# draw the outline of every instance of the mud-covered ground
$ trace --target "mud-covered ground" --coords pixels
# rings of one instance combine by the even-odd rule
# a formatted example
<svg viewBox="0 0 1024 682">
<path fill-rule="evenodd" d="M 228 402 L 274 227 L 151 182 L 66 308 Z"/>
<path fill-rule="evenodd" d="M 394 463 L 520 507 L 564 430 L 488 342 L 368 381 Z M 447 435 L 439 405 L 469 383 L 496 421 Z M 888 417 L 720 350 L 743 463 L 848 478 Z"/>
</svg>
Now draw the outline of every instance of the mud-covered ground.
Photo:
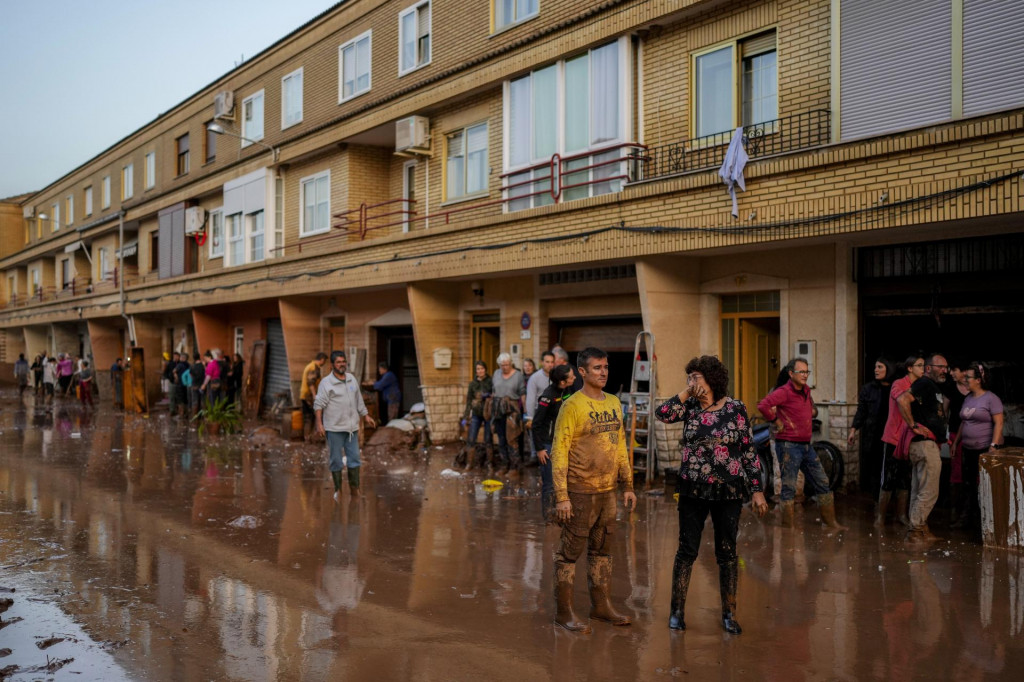
<svg viewBox="0 0 1024 682">
<path fill-rule="evenodd" d="M 552 560 L 559 528 L 541 523 L 536 470 L 496 492 L 484 491 L 479 475 L 445 478 L 454 450 L 364 453 L 363 497 L 334 503 L 321 448 L 258 435 L 200 439 L 192 426 L 157 412 L 150 416 L 123 416 L 106 407 L 85 413 L 71 400 L 44 411 L 8 388 L 0 392 L 0 678 L 16 680 L 552 680 L 904 680 L 1019 679 L 1024 666 L 1024 557 L 985 549 L 936 525 L 945 539 L 927 551 L 907 551 L 897 528 L 875 531 L 869 501 L 841 496 L 837 506 L 849 532 L 830 536 L 817 525 L 814 505 L 801 509 L 796 529 L 783 529 L 744 513 L 739 544 L 741 563 L 738 616 L 745 633 L 733 637 L 720 630 L 717 574 L 708 527 L 687 603 L 686 633 L 672 633 L 666 627 L 677 522 L 671 494 L 641 496 L 636 512 L 621 514 L 612 539 L 614 604 L 634 618 L 632 627 L 614 628 L 596 622 L 592 636 L 574 635 L 552 627 Z M 588 612 L 583 566 L 577 576 L 577 612 Z"/>
</svg>

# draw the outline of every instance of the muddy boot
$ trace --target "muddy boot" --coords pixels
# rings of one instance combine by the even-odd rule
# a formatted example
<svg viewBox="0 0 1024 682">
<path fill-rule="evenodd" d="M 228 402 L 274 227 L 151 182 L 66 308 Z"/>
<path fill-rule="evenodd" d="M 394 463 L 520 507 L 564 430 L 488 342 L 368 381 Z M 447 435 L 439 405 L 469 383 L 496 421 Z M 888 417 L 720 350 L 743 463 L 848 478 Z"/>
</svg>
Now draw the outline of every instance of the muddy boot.
<svg viewBox="0 0 1024 682">
<path fill-rule="evenodd" d="M 720 588 L 722 608 L 722 623 L 724 631 L 734 634 L 741 634 L 742 629 L 735 619 L 736 607 L 736 600 L 738 581 L 738 560 L 733 560 L 719 566 L 720 578 Z"/>
<path fill-rule="evenodd" d="M 847 528 L 838 523 L 835 512 L 834 497 L 833 493 L 830 492 L 816 496 L 818 502 L 823 524 L 830 529 L 837 531 L 847 530 Z"/>
<path fill-rule="evenodd" d="M 909 490 L 898 490 L 896 496 L 896 504 L 898 516 L 898 519 L 905 527 L 910 528 L 909 511 Z"/>
<path fill-rule="evenodd" d="M 783 500 L 780 505 L 780 525 L 783 527 L 792 527 L 794 522 L 795 504 L 794 500 Z"/>
<path fill-rule="evenodd" d="M 612 568 L 612 560 L 610 556 L 602 555 L 593 555 L 588 557 L 588 583 L 592 605 L 590 614 L 590 618 L 607 622 L 616 626 L 624 626 L 632 624 L 630 618 L 614 611 L 610 603 L 609 594 L 610 581 Z"/>
<path fill-rule="evenodd" d="M 334 498 L 336 502 L 340 498 L 342 482 L 342 471 L 331 471 L 331 474 L 334 487 Z"/>
<path fill-rule="evenodd" d="M 350 494 L 357 497 L 360 493 L 360 467 L 353 467 L 347 469 L 348 480 L 350 489 Z"/>
<path fill-rule="evenodd" d="M 685 630 L 684 613 L 685 601 L 692 571 L 692 561 L 677 556 L 674 563 L 671 599 L 671 611 L 669 621 L 669 628 L 673 630 Z"/>
<path fill-rule="evenodd" d="M 495 468 L 495 450 L 493 444 L 487 444 L 485 447 L 485 457 L 486 471 L 488 475 L 493 475 Z M 483 463 L 482 464 L 483 469 Z"/>
<path fill-rule="evenodd" d="M 555 624 L 573 632 L 578 632 L 582 634 L 590 634 L 592 630 L 588 623 L 578 620 L 572 610 L 572 606 L 574 590 L 575 564 L 555 561 L 555 591 L 556 609 Z"/>
<path fill-rule="evenodd" d="M 892 494 L 891 491 L 880 490 L 874 521 L 874 526 L 879 528 L 884 527 L 886 518 L 886 512 L 890 502 Z"/>
</svg>

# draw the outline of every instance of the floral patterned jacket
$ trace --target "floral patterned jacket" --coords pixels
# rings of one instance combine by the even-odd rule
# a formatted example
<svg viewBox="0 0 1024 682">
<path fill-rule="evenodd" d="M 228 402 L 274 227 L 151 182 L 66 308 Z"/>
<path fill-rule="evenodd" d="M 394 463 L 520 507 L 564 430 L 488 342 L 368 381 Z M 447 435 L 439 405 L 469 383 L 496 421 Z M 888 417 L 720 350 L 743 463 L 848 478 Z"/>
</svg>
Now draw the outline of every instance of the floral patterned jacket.
<svg viewBox="0 0 1024 682">
<path fill-rule="evenodd" d="M 751 493 L 762 491 L 762 469 L 754 448 L 746 408 L 742 402 L 728 398 L 722 408 L 716 411 L 704 411 L 696 399 L 690 398 L 683 402 L 676 395 L 657 409 L 655 415 L 658 420 L 667 423 L 684 422 L 683 437 L 680 442 L 681 450 L 678 491 L 682 495 L 708 500 L 748 499 Z"/>
</svg>

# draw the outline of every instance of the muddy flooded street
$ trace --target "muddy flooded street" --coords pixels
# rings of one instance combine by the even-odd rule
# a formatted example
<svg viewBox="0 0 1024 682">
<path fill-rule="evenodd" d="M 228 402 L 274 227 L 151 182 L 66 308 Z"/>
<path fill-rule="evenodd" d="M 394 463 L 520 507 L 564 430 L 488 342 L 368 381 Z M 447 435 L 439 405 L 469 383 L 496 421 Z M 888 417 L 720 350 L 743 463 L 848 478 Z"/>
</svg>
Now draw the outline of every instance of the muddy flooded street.
<svg viewBox="0 0 1024 682">
<path fill-rule="evenodd" d="M 667 629 L 671 569 L 677 541 L 677 518 L 671 494 L 641 496 L 634 514 L 621 509 L 612 540 L 612 601 L 635 621 L 622 629 L 596 622 L 590 637 L 553 628 L 552 561 L 560 529 L 541 523 L 537 470 L 495 492 L 484 491 L 481 475 L 443 476 L 455 451 L 449 446 L 414 452 L 364 452 L 363 497 L 334 502 L 323 448 L 264 436 L 200 438 L 193 427 L 159 412 L 148 417 L 118 414 L 104 407 L 84 413 L 76 403 L 59 401 L 51 413 L 5 388 L 0 405 L 0 679 L 327 680 L 765 679 L 770 680 L 1017 679 L 1024 666 L 1024 557 L 983 548 L 939 526 L 943 540 L 927 551 L 907 551 L 896 526 L 880 534 L 871 525 L 871 504 L 859 498 L 839 497 L 839 514 L 851 530 L 838 536 L 819 529 L 813 504 L 798 512 L 796 529 L 783 529 L 743 512 L 740 532 L 739 637 L 720 629 L 718 575 L 709 528 L 694 571 L 686 611 L 687 632 Z M 586 616 L 588 603 L 581 565 L 576 586 L 577 613 Z"/>
</svg>

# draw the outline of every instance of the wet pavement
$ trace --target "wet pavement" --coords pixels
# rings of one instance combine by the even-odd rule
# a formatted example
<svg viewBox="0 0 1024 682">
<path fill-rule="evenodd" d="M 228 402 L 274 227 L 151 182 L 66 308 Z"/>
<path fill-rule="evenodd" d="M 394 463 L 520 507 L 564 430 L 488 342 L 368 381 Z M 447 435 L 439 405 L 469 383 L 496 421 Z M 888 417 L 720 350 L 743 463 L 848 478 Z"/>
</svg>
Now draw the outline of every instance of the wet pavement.
<svg viewBox="0 0 1024 682">
<path fill-rule="evenodd" d="M 614 604 L 635 619 L 632 627 L 614 628 L 597 622 L 590 637 L 553 628 L 552 561 L 559 529 L 541 524 L 536 470 L 494 494 L 483 490 L 480 475 L 446 479 L 452 448 L 410 452 L 365 452 L 362 498 L 333 502 L 321 448 L 264 436 L 199 438 L 193 429 L 158 412 L 149 417 L 119 415 L 104 407 L 84 414 L 75 402 L 58 402 L 51 414 L 7 388 L 0 392 L 0 674 L 10 679 L 309 680 L 525 680 L 740 679 L 796 680 L 1019 679 L 1024 666 L 1024 556 L 983 549 L 962 535 L 950 535 L 926 552 L 905 550 L 897 527 L 880 534 L 871 525 L 871 504 L 858 498 L 839 497 L 839 515 L 851 530 L 836 537 L 819 528 L 812 504 L 799 512 L 795 530 L 757 520 L 745 509 L 741 523 L 738 617 L 745 631 L 739 637 L 722 633 L 710 527 L 694 571 L 686 613 L 686 633 L 666 629 L 677 522 L 671 495 L 643 495 L 632 515 L 622 510 L 612 540 Z M 583 566 L 577 571 L 577 613 L 588 613 Z"/>
</svg>

